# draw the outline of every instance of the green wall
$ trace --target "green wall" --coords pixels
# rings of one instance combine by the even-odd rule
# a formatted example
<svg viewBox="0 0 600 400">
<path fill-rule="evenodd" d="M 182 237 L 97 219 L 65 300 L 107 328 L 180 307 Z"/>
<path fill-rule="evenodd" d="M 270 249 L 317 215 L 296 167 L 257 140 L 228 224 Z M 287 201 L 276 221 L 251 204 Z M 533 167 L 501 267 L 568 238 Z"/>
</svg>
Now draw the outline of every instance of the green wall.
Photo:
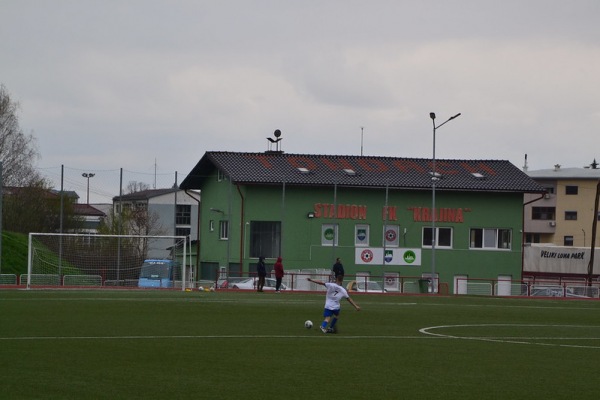
<svg viewBox="0 0 600 400">
<path fill-rule="evenodd" d="M 252 269 L 257 260 L 248 258 L 249 248 L 249 231 L 242 235 L 242 223 L 253 221 L 282 221 L 282 255 L 285 269 L 330 268 L 336 257 L 342 257 L 347 275 L 368 271 L 374 276 L 384 273 L 383 266 L 354 265 L 355 254 L 354 237 L 356 224 L 367 224 L 370 228 L 370 247 L 383 247 L 383 208 L 386 204 L 386 188 L 370 189 L 360 188 L 300 187 L 287 184 L 284 192 L 282 184 L 271 186 L 247 185 L 238 187 L 226 181 L 217 182 L 216 175 L 207 179 L 202 189 L 201 256 L 202 263 L 227 265 L 225 256 L 229 253 L 229 264 L 233 274 L 242 265 L 241 270 L 245 273 Z M 436 222 L 436 227 L 453 227 L 453 249 L 435 248 L 436 270 L 442 282 L 447 282 L 452 293 L 454 275 L 466 275 L 470 278 L 494 279 L 501 275 L 508 275 L 520 280 L 521 266 L 522 194 L 448 192 L 436 190 L 436 208 L 463 209 L 464 222 Z M 421 249 L 421 266 L 385 266 L 385 272 L 397 272 L 402 276 L 420 276 L 431 271 L 431 249 L 421 247 L 423 227 L 431 226 L 431 222 L 414 220 L 413 207 L 431 208 L 431 191 L 391 190 L 387 190 L 387 206 L 395 208 L 397 220 L 387 223 L 400 226 L 400 247 Z M 469 233 L 471 228 L 499 228 L 512 230 L 511 250 L 469 250 Z M 366 206 L 366 219 L 307 218 L 307 214 L 314 211 L 314 203 L 347 204 Z M 338 246 L 321 246 L 322 224 L 335 223 L 339 225 Z M 230 218 L 229 240 L 219 240 L 219 220 Z M 214 220 L 214 231 L 209 230 L 209 220 Z M 225 215 L 209 210 L 215 208 L 225 211 Z M 244 205 L 244 222 L 242 222 L 242 197 Z M 275 261 L 268 259 L 266 263 L 271 264 Z"/>
</svg>

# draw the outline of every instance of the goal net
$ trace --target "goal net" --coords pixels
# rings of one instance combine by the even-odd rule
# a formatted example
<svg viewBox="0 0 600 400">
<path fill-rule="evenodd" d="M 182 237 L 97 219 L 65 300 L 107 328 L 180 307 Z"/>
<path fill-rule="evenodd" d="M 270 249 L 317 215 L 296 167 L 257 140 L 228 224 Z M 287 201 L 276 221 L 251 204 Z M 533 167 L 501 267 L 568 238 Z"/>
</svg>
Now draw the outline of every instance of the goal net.
<svg viewBox="0 0 600 400">
<path fill-rule="evenodd" d="M 29 233 L 28 271 L 26 276 L 22 276 L 20 281 L 26 283 L 28 289 L 32 287 L 70 287 L 93 288 L 120 287 L 173 288 L 184 290 L 193 286 L 190 262 L 186 262 L 187 241 L 185 236 L 154 236 L 63 234 Z"/>
</svg>

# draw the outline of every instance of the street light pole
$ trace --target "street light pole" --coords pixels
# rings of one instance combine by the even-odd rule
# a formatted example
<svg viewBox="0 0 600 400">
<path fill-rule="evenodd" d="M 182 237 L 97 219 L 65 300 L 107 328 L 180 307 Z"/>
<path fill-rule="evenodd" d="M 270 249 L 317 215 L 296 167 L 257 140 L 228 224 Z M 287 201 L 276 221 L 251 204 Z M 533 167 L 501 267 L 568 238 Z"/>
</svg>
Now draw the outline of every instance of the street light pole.
<svg viewBox="0 0 600 400">
<path fill-rule="evenodd" d="M 437 217 L 436 212 L 435 192 L 436 188 L 436 182 L 438 179 L 438 175 L 436 171 L 436 155 L 435 151 L 436 147 L 436 130 L 448 122 L 460 116 L 461 113 L 456 114 L 436 127 L 435 120 L 436 116 L 434 112 L 430 112 L 430 118 L 432 119 L 433 129 L 433 144 L 432 167 L 432 196 L 431 223 L 432 227 L 431 229 L 432 239 L 431 262 L 431 271 L 430 288 L 433 295 L 435 292 L 435 259 L 436 241 L 437 235 L 435 223 Z"/>
<path fill-rule="evenodd" d="M 96 175 L 93 173 L 82 173 L 82 176 L 87 179 L 87 203 L 89 206 L 89 182 L 90 178 L 94 177 Z"/>
</svg>

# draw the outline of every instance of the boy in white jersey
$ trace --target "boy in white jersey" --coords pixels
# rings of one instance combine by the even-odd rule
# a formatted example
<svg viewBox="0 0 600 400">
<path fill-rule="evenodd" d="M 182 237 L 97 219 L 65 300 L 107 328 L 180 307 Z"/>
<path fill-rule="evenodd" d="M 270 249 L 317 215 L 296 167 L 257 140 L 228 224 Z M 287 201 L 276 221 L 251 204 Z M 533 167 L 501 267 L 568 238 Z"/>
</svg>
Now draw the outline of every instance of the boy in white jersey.
<svg viewBox="0 0 600 400">
<path fill-rule="evenodd" d="M 326 299 L 324 311 L 324 319 L 320 326 L 322 333 L 335 333 L 336 329 L 336 324 L 339 317 L 341 306 L 340 301 L 343 297 L 351 304 L 352 304 L 357 311 L 360 311 L 360 308 L 347 293 L 346 289 L 341 286 L 343 280 L 343 276 L 336 276 L 336 282 L 325 282 L 308 278 L 306 279 L 309 281 L 326 287 L 327 290 L 326 295 Z"/>
</svg>

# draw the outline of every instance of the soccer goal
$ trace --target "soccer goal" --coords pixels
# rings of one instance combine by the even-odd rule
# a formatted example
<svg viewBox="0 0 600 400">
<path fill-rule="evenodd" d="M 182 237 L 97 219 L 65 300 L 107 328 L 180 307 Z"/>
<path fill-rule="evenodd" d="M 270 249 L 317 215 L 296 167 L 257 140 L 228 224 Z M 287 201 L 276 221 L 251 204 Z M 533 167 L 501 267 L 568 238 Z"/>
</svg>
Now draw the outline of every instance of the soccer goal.
<svg viewBox="0 0 600 400">
<path fill-rule="evenodd" d="M 177 288 L 183 290 L 193 287 L 190 262 L 186 262 L 187 240 L 186 236 L 143 236 L 121 235 L 65 234 L 30 233 L 28 248 L 28 270 L 26 276 L 21 276 L 20 283 L 26 282 L 27 289 L 34 287 L 119 288 L 136 287 Z"/>
</svg>

